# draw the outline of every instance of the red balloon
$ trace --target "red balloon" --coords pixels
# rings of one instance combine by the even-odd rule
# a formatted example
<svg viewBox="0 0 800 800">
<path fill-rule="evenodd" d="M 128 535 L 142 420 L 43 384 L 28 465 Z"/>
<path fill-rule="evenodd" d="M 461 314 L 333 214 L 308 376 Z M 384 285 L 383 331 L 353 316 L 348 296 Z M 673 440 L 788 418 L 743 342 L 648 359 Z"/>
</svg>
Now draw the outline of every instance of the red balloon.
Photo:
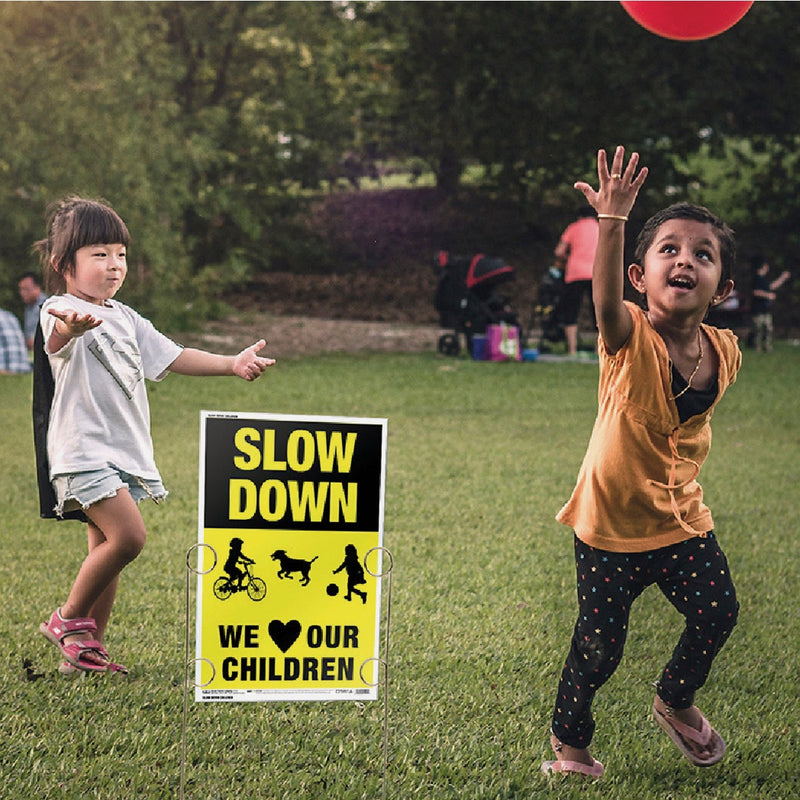
<svg viewBox="0 0 800 800">
<path fill-rule="evenodd" d="M 631 2 L 622 1 L 621 4 L 634 20 L 651 32 L 666 38 L 683 41 L 694 41 L 713 37 L 727 30 L 741 20 L 753 4 L 752 0 L 748 2 L 738 2 L 695 0 L 644 0 Z"/>
</svg>

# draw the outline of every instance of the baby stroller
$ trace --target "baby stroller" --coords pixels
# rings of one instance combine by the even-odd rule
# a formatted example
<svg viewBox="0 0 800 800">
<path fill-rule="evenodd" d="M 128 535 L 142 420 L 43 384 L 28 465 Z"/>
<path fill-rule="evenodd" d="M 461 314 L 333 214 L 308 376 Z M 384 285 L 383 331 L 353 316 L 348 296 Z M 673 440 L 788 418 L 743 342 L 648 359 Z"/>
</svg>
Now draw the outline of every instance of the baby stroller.
<svg viewBox="0 0 800 800">
<path fill-rule="evenodd" d="M 537 302 L 533 309 L 533 313 L 530 325 L 531 330 L 537 328 L 541 330 L 539 350 L 544 353 L 547 349 L 546 342 L 557 343 L 565 339 L 565 332 L 559 318 L 559 304 L 564 286 L 564 271 L 557 266 L 551 266 L 541 280 L 538 292 Z"/>
<path fill-rule="evenodd" d="M 490 258 L 480 253 L 472 257 L 456 256 L 446 251 L 439 251 L 435 258 L 434 267 L 439 281 L 435 292 L 434 305 L 440 316 L 440 327 L 453 328 L 455 333 L 441 335 L 438 344 L 439 353 L 450 356 L 457 356 L 461 349 L 460 336 L 464 335 L 469 353 L 472 349 L 472 337 L 477 334 L 484 334 L 488 325 L 504 323 L 520 327 L 518 317 L 511 308 L 508 299 L 498 294 L 496 290 L 501 285 L 515 278 L 514 269 L 501 258 Z"/>
</svg>

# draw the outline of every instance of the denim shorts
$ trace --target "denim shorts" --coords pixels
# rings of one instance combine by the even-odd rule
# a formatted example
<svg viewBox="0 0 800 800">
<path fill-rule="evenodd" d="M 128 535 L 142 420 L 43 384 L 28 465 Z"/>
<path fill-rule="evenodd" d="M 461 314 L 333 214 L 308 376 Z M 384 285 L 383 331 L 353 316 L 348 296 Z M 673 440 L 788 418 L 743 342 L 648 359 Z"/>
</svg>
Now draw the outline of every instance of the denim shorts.
<svg viewBox="0 0 800 800">
<path fill-rule="evenodd" d="M 55 476 L 52 481 L 57 501 L 55 509 L 57 515 L 61 516 L 64 512 L 80 508 L 85 510 L 98 501 L 114 497 L 119 489 L 126 488 L 137 505 L 141 500 L 149 498 L 157 503 L 168 494 L 161 480 L 153 480 L 143 479 L 109 465 L 102 469 Z"/>
</svg>

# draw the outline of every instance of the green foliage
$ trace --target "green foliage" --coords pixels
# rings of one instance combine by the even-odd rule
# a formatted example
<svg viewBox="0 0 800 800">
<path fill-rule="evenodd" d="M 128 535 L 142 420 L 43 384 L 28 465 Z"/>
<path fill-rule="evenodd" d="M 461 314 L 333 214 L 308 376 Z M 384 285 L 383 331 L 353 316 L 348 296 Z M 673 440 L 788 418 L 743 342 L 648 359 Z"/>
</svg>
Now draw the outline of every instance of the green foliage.
<svg viewBox="0 0 800 800">
<path fill-rule="evenodd" d="M 400 170 L 411 180 L 432 171 L 439 190 L 455 197 L 466 174 L 485 193 L 516 203 L 532 230 L 546 229 L 554 237 L 575 206 L 574 179 L 593 176 L 596 150 L 621 142 L 639 150 L 652 172 L 636 212 L 648 216 L 668 198 L 693 197 L 695 185 L 724 199 L 743 229 L 758 227 L 781 248 L 796 250 L 796 179 L 800 42 L 793 34 L 798 18 L 796 3 L 757 3 L 730 32 L 699 43 L 671 42 L 644 31 L 617 3 L 201 2 L 98 3 L 94 2 L 0 3 L 0 303 L 18 308 L 14 278 L 33 263 L 29 245 L 42 236 L 46 204 L 68 192 L 104 197 L 121 213 L 133 233 L 132 269 L 126 290 L 142 312 L 171 327 L 199 323 L 215 309 L 216 299 L 256 273 L 273 269 L 306 270 L 311 262 L 330 272 L 348 258 L 315 231 L 308 207 L 321 191 L 372 185 Z"/>
<path fill-rule="evenodd" d="M 796 196 L 786 196 L 775 192 L 775 187 L 784 175 L 796 173 L 799 163 L 798 148 L 800 137 L 791 136 L 781 140 L 759 137 L 748 139 L 727 139 L 720 149 L 705 145 L 683 159 L 675 157 L 675 164 L 686 178 L 688 198 L 696 202 L 703 202 L 714 209 L 735 227 L 756 228 L 760 231 L 767 250 L 777 253 L 796 252 L 800 246 L 800 236 L 795 225 L 790 223 L 800 214 L 800 202 Z"/>
<path fill-rule="evenodd" d="M 289 188 L 297 177 L 282 156 L 280 141 L 287 136 L 329 148 L 318 158 L 324 167 L 345 144 L 332 136 L 347 115 L 340 101 L 337 75 L 329 76 L 330 52 L 315 49 L 326 33 L 339 41 L 328 23 L 338 19 L 329 4 L 219 3 L 43 3 L 0 6 L 0 109 L 5 121 L 0 137 L 0 212 L 5 228 L 0 251 L 5 298 L 11 296 L 16 274 L 31 265 L 30 244 L 43 235 L 45 207 L 68 192 L 103 197 L 119 211 L 133 232 L 132 265 L 124 297 L 137 301 L 141 311 L 174 328 L 187 322 L 184 306 L 193 308 L 196 322 L 212 312 L 215 298 L 255 270 L 268 268 L 273 256 L 269 229 L 295 217 L 300 206 Z"/>
<path fill-rule="evenodd" d="M 798 152 L 799 136 L 789 136 L 782 140 L 765 137 L 726 140 L 721 148 L 714 148 L 707 144 L 684 159 L 674 157 L 674 165 L 684 185 L 687 199 L 710 207 L 736 230 L 740 253 L 750 253 L 751 258 L 768 261 L 772 268 L 770 279 L 776 278 L 784 268 L 790 270 L 794 276 L 780 291 L 782 320 L 792 330 L 800 323 L 800 282 L 796 273 L 796 254 L 800 248 L 800 235 L 794 222 L 800 214 L 800 198 L 795 194 L 785 194 L 775 190 L 788 174 L 796 174 L 800 161 Z M 745 258 L 737 271 L 736 286 L 746 295 L 752 285 L 751 259 Z"/>
<path fill-rule="evenodd" d="M 80 525 L 37 520 L 30 433 L 30 376 L 0 380 L 0 401 L 6 413 L 0 469 L 4 602 L 0 625 L 4 646 L 0 762 L 8 797 L 176 798 L 180 774 L 187 549 L 196 541 L 199 409 L 389 417 L 385 545 L 393 552 L 387 796 L 487 800 L 558 797 L 747 800 L 757 797 L 791 798 L 797 795 L 798 737 L 791 713 L 798 701 L 798 622 L 794 607 L 799 562 L 792 537 L 800 522 L 796 500 L 798 427 L 795 397 L 800 367 L 800 349 L 783 344 L 771 357 L 745 352 L 744 368 L 714 417 L 714 443 L 702 480 L 734 576 L 742 608 L 740 620 L 698 701 L 729 744 L 723 765 L 703 771 L 690 766 L 649 718 L 652 685 L 680 633 L 680 620 L 655 589 L 645 593 L 634 608 L 625 660 L 596 701 L 598 727 L 593 751 L 608 767 L 603 783 L 553 786 L 537 770 L 547 751 L 549 714 L 576 607 L 570 534 L 552 518 L 571 490 L 596 412 L 596 369 L 588 364 L 493 364 L 425 355 L 333 356 L 281 362 L 257 383 L 177 377 L 150 386 L 156 456 L 171 494 L 162 507 L 142 506 L 150 536 L 144 552 L 124 572 L 108 638 L 109 649 L 133 668 L 126 680 L 63 680 L 54 672 L 59 658 L 35 627 L 61 600 L 86 550 Z M 381 790 L 381 703 L 196 704 L 189 702 L 186 760 L 187 798 L 276 797 L 376 798 Z M 42 678 L 25 681 L 24 658 Z"/>
</svg>

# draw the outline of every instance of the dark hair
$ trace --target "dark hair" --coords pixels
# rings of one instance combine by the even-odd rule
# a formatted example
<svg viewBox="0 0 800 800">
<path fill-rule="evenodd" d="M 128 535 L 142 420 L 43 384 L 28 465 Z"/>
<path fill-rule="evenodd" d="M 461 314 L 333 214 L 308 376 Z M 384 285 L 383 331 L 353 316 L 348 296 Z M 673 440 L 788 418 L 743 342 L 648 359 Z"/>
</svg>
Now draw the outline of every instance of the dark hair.
<svg viewBox="0 0 800 800">
<path fill-rule="evenodd" d="M 37 286 L 41 286 L 41 279 L 37 273 L 30 271 L 26 271 L 18 276 L 17 283 L 18 283 L 26 279 L 31 279 Z"/>
<path fill-rule="evenodd" d="M 116 212 L 104 202 L 72 196 L 53 204 L 48 210 L 47 238 L 35 243 L 34 248 L 40 255 L 45 277 L 45 288 L 48 294 L 62 294 L 66 289 L 66 281 L 63 275 L 74 274 L 76 252 L 83 247 L 96 244 L 120 243 L 127 247 L 130 243 L 130 234 L 125 224 Z"/>
<path fill-rule="evenodd" d="M 657 231 L 665 222 L 675 219 L 687 219 L 709 224 L 712 228 L 717 237 L 720 248 L 721 264 L 720 285 L 731 279 L 733 275 L 736 259 L 736 244 L 733 230 L 707 208 L 687 203 L 677 203 L 659 211 L 647 220 L 638 235 L 635 246 L 634 257 L 636 263 L 643 266 L 646 253 L 654 241 Z"/>
</svg>

